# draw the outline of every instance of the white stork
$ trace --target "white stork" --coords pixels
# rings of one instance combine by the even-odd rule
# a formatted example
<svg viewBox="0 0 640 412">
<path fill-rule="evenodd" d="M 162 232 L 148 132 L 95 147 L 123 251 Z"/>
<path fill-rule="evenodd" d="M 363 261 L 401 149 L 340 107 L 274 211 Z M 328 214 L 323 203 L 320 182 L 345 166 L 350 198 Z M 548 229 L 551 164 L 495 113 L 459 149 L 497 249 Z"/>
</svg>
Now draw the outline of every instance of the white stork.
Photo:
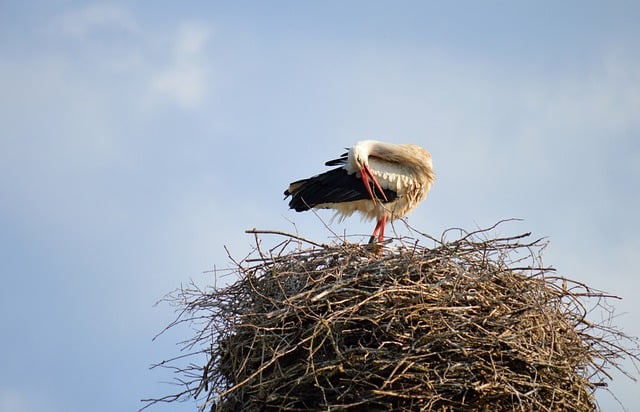
<svg viewBox="0 0 640 412">
<path fill-rule="evenodd" d="M 285 197 L 291 196 L 289 207 L 299 212 L 315 208 L 334 208 L 342 220 L 357 211 L 362 213 L 366 219 L 377 219 L 377 223 L 369 243 L 383 242 L 386 222 L 404 216 L 424 200 L 435 178 L 430 153 L 417 145 L 409 144 L 392 144 L 371 140 L 359 141 L 339 158 L 325 162 L 327 166 L 341 166 L 310 178 L 294 181 L 284 193 Z"/>
</svg>

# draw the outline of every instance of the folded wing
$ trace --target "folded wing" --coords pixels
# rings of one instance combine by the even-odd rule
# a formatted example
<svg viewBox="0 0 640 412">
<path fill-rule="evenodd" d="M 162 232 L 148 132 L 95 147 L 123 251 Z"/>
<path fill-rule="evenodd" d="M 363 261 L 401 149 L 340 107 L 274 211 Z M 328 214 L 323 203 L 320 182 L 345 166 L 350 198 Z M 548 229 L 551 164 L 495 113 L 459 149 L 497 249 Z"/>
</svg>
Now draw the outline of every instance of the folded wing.
<svg viewBox="0 0 640 412">
<path fill-rule="evenodd" d="M 301 180 L 291 183 L 289 187 L 284 193 L 285 197 L 292 196 L 288 206 L 298 212 L 308 210 L 319 205 L 322 207 L 330 207 L 330 204 L 370 199 L 369 193 L 361 178 L 356 176 L 356 174 L 350 174 L 342 167 L 340 167 L 310 178 Z M 395 201 L 397 194 L 395 191 L 388 189 L 383 189 L 384 193 L 388 202 Z M 333 160 L 326 163 L 328 165 L 336 165 L 346 162 L 346 155 L 345 157 Z M 370 181 L 371 189 L 379 200 L 383 198 L 379 190 Z"/>
</svg>

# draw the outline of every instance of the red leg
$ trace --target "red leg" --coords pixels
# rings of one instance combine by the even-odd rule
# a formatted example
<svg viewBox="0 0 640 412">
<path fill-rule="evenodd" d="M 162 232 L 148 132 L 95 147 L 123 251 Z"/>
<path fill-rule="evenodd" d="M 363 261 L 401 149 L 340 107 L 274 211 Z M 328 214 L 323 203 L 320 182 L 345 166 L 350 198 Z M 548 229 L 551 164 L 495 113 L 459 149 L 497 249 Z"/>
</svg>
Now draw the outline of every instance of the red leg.
<svg viewBox="0 0 640 412">
<path fill-rule="evenodd" d="M 384 232 L 386 224 L 387 218 L 387 216 L 385 212 L 380 220 L 378 224 L 379 228 L 379 241 L 382 243 L 384 240 Z"/>
<path fill-rule="evenodd" d="M 376 226 L 373 233 L 370 238 L 369 244 L 374 244 L 377 237 L 380 242 L 384 242 L 384 230 L 386 225 L 387 217 L 386 212 L 377 222 Z"/>
<path fill-rule="evenodd" d="M 376 241 L 376 239 L 379 235 L 380 230 L 381 220 L 378 220 L 374 230 L 370 238 L 369 243 L 371 245 L 373 245 Z"/>
</svg>

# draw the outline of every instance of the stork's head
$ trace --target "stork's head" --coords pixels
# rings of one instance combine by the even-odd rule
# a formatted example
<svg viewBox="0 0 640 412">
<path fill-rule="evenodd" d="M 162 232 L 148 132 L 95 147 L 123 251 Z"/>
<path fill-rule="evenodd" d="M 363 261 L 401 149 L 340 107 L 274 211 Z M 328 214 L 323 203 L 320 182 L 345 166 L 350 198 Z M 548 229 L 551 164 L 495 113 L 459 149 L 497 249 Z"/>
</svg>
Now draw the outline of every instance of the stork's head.
<svg viewBox="0 0 640 412">
<path fill-rule="evenodd" d="M 372 200 L 374 203 L 377 199 L 370 187 L 369 180 L 373 183 L 376 188 L 382 195 L 382 196 L 386 202 L 387 198 L 383 190 L 369 166 L 369 156 L 376 147 L 382 143 L 372 140 L 358 141 L 350 150 L 348 157 L 348 169 L 351 169 L 350 172 L 359 172 Z"/>
<path fill-rule="evenodd" d="M 351 164 L 353 170 L 361 171 L 364 168 L 368 168 L 369 164 L 368 162 L 368 158 L 371 152 L 371 147 L 377 142 L 370 140 L 366 140 L 357 142 L 349 151 L 349 161 Z"/>
</svg>

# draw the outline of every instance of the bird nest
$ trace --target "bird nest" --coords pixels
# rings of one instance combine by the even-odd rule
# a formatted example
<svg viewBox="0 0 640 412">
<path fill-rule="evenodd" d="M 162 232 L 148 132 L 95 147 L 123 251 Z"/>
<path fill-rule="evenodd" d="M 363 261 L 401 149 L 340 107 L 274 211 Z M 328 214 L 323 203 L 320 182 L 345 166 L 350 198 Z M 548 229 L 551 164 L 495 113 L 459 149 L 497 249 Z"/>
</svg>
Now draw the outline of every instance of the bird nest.
<svg viewBox="0 0 640 412">
<path fill-rule="evenodd" d="M 638 358 L 638 344 L 607 322 L 593 323 L 589 320 L 591 311 L 602 308 L 611 320 L 611 307 L 605 302 L 613 297 L 581 283 L 556 276 L 553 269 L 543 266 L 540 257 L 544 241 L 526 241 L 528 235 L 488 239 L 488 231 L 481 230 L 450 241 L 433 239 L 434 247 L 422 246 L 415 238 L 378 250 L 352 243 L 303 247 L 305 240 L 289 234 L 276 248 L 264 252 L 256 230 L 256 251 L 231 270 L 239 277 L 232 285 L 203 290 L 191 285 L 168 296 L 168 300 L 179 308 L 180 316 L 170 327 L 186 322 L 195 327 L 196 335 L 184 343 L 184 354 L 161 364 L 176 371 L 182 390 L 174 395 L 146 400 L 151 403 L 196 397 L 200 410 L 223 411 L 279 410 L 516 411 L 599 410 L 594 394 L 611 379 L 607 369 L 618 368 L 621 359 L 630 357 L 635 365 Z M 193 357 L 189 365 L 175 366 L 186 357 Z"/>
</svg>

